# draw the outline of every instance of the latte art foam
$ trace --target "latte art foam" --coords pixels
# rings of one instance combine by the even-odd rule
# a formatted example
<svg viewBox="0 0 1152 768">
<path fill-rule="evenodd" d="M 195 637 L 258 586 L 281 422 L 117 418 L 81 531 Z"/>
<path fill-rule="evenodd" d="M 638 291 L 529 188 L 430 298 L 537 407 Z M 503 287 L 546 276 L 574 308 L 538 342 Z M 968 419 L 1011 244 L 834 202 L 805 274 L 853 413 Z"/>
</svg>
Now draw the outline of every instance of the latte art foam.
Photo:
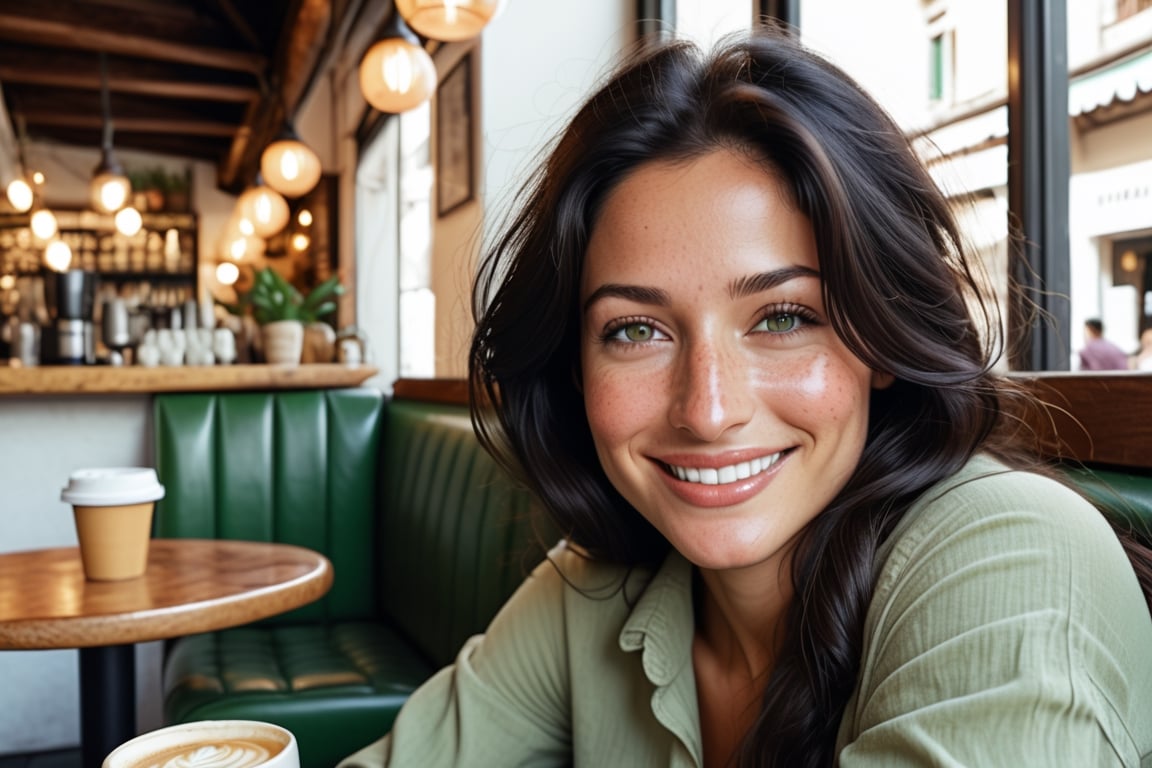
<svg viewBox="0 0 1152 768">
<path fill-rule="evenodd" d="M 271 746 L 259 740 L 229 739 L 225 742 L 217 743 L 187 745 L 179 750 L 160 755 L 155 762 L 149 761 L 148 768 L 251 768 L 261 765 L 282 749 L 280 745 Z"/>
</svg>

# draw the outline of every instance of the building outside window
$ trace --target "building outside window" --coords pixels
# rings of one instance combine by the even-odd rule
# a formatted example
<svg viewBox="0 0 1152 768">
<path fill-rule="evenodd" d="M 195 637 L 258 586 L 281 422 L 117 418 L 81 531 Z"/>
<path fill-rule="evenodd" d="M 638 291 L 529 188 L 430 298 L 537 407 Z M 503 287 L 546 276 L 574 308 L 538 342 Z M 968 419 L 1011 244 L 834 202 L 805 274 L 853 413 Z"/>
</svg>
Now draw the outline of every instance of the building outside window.
<svg viewBox="0 0 1152 768">
<path fill-rule="evenodd" d="M 954 202 L 969 241 L 976 247 L 1001 298 L 1008 284 L 1007 216 L 1007 51 L 1006 4 L 997 0 L 888 0 L 881 13 L 850 0 L 802 0 L 801 29 L 804 40 L 846 68 L 874 93 L 915 141 L 935 180 Z M 1135 351 L 1140 331 L 1152 326 L 1152 90 L 1152 0 L 1085 0 L 1067 3 L 1068 25 L 1070 165 L 1068 234 L 1070 246 L 1070 328 L 1065 342 L 1073 361 L 1083 340 L 1079 331 L 1087 317 L 1102 317 L 1108 337 L 1125 349 Z M 916 71 L 918 60 L 922 76 L 898 71 L 902 65 Z M 920 103 L 909 103 L 904 93 L 922 94 Z"/>
</svg>

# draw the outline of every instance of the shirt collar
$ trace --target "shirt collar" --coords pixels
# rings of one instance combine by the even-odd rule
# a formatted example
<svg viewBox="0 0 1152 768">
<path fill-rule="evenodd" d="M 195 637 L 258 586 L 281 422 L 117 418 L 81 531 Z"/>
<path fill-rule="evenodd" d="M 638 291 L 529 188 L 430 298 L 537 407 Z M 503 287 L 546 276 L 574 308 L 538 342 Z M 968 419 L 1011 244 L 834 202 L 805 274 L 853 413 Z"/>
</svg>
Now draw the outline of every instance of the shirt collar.
<svg viewBox="0 0 1152 768">
<path fill-rule="evenodd" d="M 695 626 L 692 593 L 692 565 L 673 549 L 639 597 L 619 635 L 619 647 L 626 652 L 640 652 L 644 674 L 655 688 L 651 700 L 653 712 L 658 721 L 681 741 L 698 764 L 701 758 L 698 707 L 692 661 L 692 646 Z"/>
</svg>

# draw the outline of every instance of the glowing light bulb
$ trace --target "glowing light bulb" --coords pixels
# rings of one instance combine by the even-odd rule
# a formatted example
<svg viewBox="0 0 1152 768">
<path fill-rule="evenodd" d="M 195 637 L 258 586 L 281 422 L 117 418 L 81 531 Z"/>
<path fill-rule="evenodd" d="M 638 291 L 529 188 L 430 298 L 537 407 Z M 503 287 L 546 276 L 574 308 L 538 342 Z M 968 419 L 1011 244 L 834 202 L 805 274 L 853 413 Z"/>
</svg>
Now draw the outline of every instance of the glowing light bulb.
<svg viewBox="0 0 1152 768">
<path fill-rule="evenodd" d="M 402 38 L 392 37 L 377 42 L 369 49 L 361 63 L 359 74 L 361 90 L 367 102 L 382 112 L 399 113 L 415 108 L 430 98 L 435 89 L 437 81 L 435 66 L 429 54 L 421 47 Z"/>
<path fill-rule="evenodd" d="M 41 240 L 47 241 L 57 234 L 58 228 L 57 219 L 51 211 L 46 209 L 41 209 L 34 213 L 31 218 L 30 223 L 31 228 L 34 235 Z"/>
<path fill-rule="evenodd" d="M 64 272 L 68 270 L 72 260 L 72 250 L 64 241 L 57 238 L 49 242 L 45 251 L 45 261 L 48 267 L 53 270 L 59 272 Z"/>
<path fill-rule="evenodd" d="M 279 139 L 268 146 L 261 155 L 261 173 L 267 185 L 281 194 L 290 197 L 298 197 L 312 190 L 319 181 L 322 171 L 320 159 L 312 149 L 290 134 L 289 138 Z"/>
<path fill-rule="evenodd" d="M 34 201 L 34 194 L 32 188 L 24 178 L 18 178 L 9 183 L 7 190 L 7 198 L 14 208 L 19 212 L 26 212 L 31 208 Z"/>
<path fill-rule="evenodd" d="M 239 276 L 239 268 L 234 264 L 230 262 L 221 262 L 216 269 L 216 281 L 222 285 L 233 285 L 237 280 Z"/>
<path fill-rule="evenodd" d="M 117 231 L 126 236 L 130 237 L 139 232 L 142 226 L 142 217 L 139 211 L 133 207 L 124 207 L 115 214 L 114 220 Z"/>
<path fill-rule="evenodd" d="M 289 207 L 283 196 L 267 186 L 258 184 L 248 188 L 241 196 L 237 203 L 240 213 L 240 220 L 247 219 L 250 223 L 255 235 L 264 238 L 270 237 L 281 231 L 286 225 L 290 217 Z"/>
</svg>

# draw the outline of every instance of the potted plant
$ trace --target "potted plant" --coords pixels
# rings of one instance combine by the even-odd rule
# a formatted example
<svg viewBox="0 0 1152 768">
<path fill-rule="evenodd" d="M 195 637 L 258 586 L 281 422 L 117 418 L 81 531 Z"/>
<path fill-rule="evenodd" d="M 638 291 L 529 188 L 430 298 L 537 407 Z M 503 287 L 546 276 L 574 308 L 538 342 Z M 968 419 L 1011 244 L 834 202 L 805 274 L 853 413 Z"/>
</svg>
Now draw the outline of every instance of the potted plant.
<svg viewBox="0 0 1152 768">
<path fill-rule="evenodd" d="M 262 329 L 264 357 L 268 363 L 294 365 L 301 363 L 305 326 L 315 322 L 336 309 L 336 298 L 345 291 L 336 274 L 304 295 L 272 267 L 266 267 L 256 272 L 252 289 L 241 298 L 240 307 L 250 307 L 254 318 Z"/>
</svg>

